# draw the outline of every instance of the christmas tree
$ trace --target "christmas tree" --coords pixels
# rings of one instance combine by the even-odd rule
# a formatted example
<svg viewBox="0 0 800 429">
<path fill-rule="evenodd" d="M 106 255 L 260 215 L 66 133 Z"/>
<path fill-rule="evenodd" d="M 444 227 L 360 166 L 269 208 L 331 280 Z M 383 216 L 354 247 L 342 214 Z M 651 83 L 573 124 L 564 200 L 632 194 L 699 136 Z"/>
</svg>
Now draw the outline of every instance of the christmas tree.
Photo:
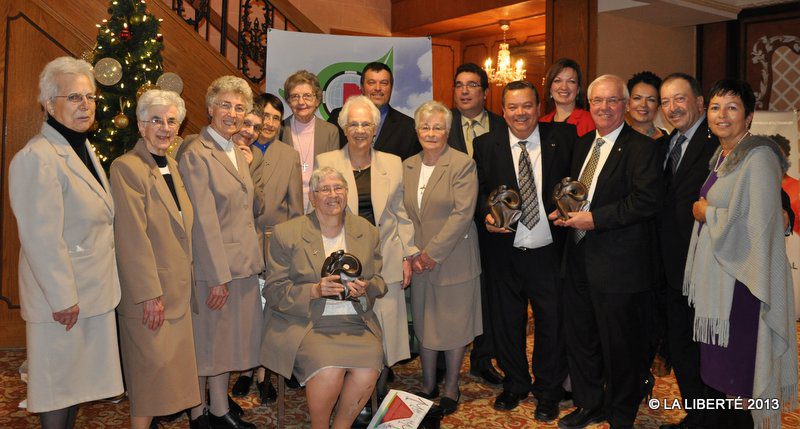
<svg viewBox="0 0 800 429">
<path fill-rule="evenodd" d="M 139 95 L 149 89 L 155 88 L 156 82 L 162 74 L 162 38 L 159 32 L 160 20 L 146 10 L 146 0 L 112 0 L 109 5 L 109 18 L 98 25 L 97 43 L 94 50 L 85 54 L 84 59 L 94 64 L 96 79 L 98 83 L 98 96 L 96 113 L 97 127 L 91 140 L 98 156 L 106 169 L 114 159 L 132 148 L 138 139 L 138 128 L 136 124 L 136 103 Z"/>
</svg>

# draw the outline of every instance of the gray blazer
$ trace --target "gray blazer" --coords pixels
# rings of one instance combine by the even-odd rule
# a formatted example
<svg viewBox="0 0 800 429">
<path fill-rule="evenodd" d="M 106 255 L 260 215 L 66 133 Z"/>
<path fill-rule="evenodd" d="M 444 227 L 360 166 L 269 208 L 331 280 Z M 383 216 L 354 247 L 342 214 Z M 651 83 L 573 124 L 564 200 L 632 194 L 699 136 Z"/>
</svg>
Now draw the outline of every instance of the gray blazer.
<svg viewBox="0 0 800 429">
<path fill-rule="evenodd" d="M 414 225 L 416 246 L 427 253 L 438 265 L 431 271 L 430 280 L 434 285 L 446 285 L 462 283 L 475 278 L 481 273 L 476 227 L 473 221 L 477 199 L 478 183 L 475 162 L 465 154 L 447 146 L 438 161 L 428 181 L 423 194 L 421 208 L 418 204 L 417 193 L 422 161 L 420 153 L 404 161 L 404 200 L 408 214 Z"/>
<path fill-rule="evenodd" d="M 211 286 L 227 283 L 234 279 L 245 278 L 261 272 L 264 266 L 253 214 L 254 191 L 248 165 L 240 150 L 234 150 L 239 168 L 234 167 L 227 155 L 208 133 L 208 128 L 204 127 L 199 135 L 187 137 L 181 147 L 182 151 L 179 155 L 179 170 L 195 212 L 195 220 L 192 229 L 192 246 L 194 261 L 194 280 Z"/>
<path fill-rule="evenodd" d="M 85 142 L 90 157 L 101 183 L 92 175 L 63 136 L 45 122 L 39 134 L 35 136 L 14 156 L 9 168 L 9 194 L 11 207 L 16 217 L 21 247 L 19 261 L 19 284 L 22 318 L 30 323 L 54 323 L 52 313 L 64 310 L 76 304 L 80 305 L 79 318 L 83 319 L 112 311 L 120 301 L 120 288 L 114 249 L 113 219 L 114 206 L 105 174 L 89 143 Z"/>
<path fill-rule="evenodd" d="M 322 237 L 316 212 L 276 225 L 271 238 L 266 282 L 267 286 L 263 291 L 266 301 L 264 335 L 259 359 L 262 365 L 287 378 L 291 377 L 296 355 L 302 340 L 322 315 L 325 305 L 325 298 L 311 299 L 311 289 L 321 278 L 321 270 L 325 257 Z M 354 306 L 368 328 L 379 340 L 382 336 L 379 324 L 372 309 L 375 299 L 386 293 L 386 285 L 380 274 L 382 265 L 379 247 L 379 232 L 366 220 L 348 212 L 345 216 L 344 228 L 347 249 L 362 262 L 362 278 L 368 283 L 367 294 L 367 309 L 363 311 L 360 305 Z"/>
</svg>

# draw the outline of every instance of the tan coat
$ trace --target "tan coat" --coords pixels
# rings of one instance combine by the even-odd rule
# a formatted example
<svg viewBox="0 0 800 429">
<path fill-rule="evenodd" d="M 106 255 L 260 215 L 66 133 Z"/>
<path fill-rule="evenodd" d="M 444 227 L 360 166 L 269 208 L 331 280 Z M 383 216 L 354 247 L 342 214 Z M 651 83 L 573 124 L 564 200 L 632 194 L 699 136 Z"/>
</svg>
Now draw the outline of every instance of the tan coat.
<svg viewBox="0 0 800 429">
<path fill-rule="evenodd" d="M 321 232 L 316 214 L 312 213 L 278 225 L 270 239 L 270 250 L 264 295 L 267 301 L 264 331 L 260 359 L 262 365 L 288 378 L 292 375 L 296 355 L 302 340 L 320 318 L 325 306 L 325 299 L 311 299 L 311 288 L 320 280 L 322 265 L 325 258 Z M 356 309 L 372 333 L 381 339 L 381 331 L 372 309 L 375 299 L 386 292 L 386 284 L 380 275 L 381 267 L 378 231 L 367 221 L 347 212 L 344 225 L 346 245 L 349 252 L 355 255 L 362 263 L 362 277 L 368 282 L 367 299 L 368 306 L 365 312 L 356 304 Z"/>
<path fill-rule="evenodd" d="M 318 156 L 319 154 L 339 149 L 339 131 L 337 127 L 315 116 L 314 133 L 314 157 Z M 291 116 L 283 121 L 281 141 L 293 148 L 292 132 L 291 129 Z"/>
<path fill-rule="evenodd" d="M 114 309 L 121 298 L 114 248 L 113 220 L 114 206 L 105 174 L 89 143 L 85 142 L 92 163 L 100 179 L 100 183 L 85 166 L 65 138 L 45 122 L 39 135 L 35 136 L 14 156 L 9 168 L 9 195 L 11 207 L 16 217 L 21 247 L 19 261 L 19 288 L 22 318 L 27 322 L 26 329 L 29 375 L 27 391 L 28 410 L 35 413 L 56 410 L 82 402 L 114 396 L 123 392 Z M 53 319 L 53 313 L 66 309 L 79 304 L 78 321 L 69 332 Z"/>
<path fill-rule="evenodd" d="M 195 282 L 202 282 L 210 286 L 227 283 L 234 279 L 246 278 L 263 271 L 263 260 L 252 210 L 254 194 L 252 181 L 247 163 L 240 150 L 233 148 L 239 168 L 234 167 L 227 155 L 208 133 L 207 128 L 203 128 L 200 135 L 188 137 L 181 147 L 182 151 L 179 155 L 179 170 L 195 212 L 195 218 L 192 230 L 192 243 Z"/>
<path fill-rule="evenodd" d="M 192 271 L 191 234 L 193 219 L 193 209 L 178 171 L 177 162 L 168 157 L 167 161 L 181 208 L 179 212 L 173 196 L 152 156 L 148 151 L 143 140 L 139 140 L 133 150 L 115 160 L 110 169 L 112 192 L 117 208 L 115 231 L 122 296 L 117 312 L 124 317 L 141 318 L 143 313 L 141 302 L 162 296 L 166 319 L 175 319 L 184 315 L 190 307 Z"/>
<path fill-rule="evenodd" d="M 254 214 L 258 231 L 263 232 L 271 229 L 277 224 L 299 216 L 303 214 L 302 180 L 299 153 L 280 141 L 276 140 L 266 148 L 266 152 L 262 155 L 258 148 L 252 147 L 254 154 L 254 160 L 250 167 L 255 189 L 255 195 Z"/>
<path fill-rule="evenodd" d="M 418 186 L 422 160 L 420 153 L 404 161 L 404 199 L 408 214 L 414 225 L 416 245 L 427 253 L 438 265 L 430 272 L 429 281 L 435 285 L 446 285 L 462 283 L 475 278 L 481 274 L 476 225 L 473 221 L 477 199 L 478 181 L 474 161 L 465 154 L 447 147 L 439 159 L 426 185 L 420 209 L 417 199 Z"/>
<path fill-rule="evenodd" d="M 413 225 L 407 214 L 403 199 L 402 172 L 402 162 L 398 156 L 378 151 L 371 150 L 371 198 L 374 216 L 380 235 L 383 264 L 382 276 L 387 284 L 402 282 L 402 257 L 415 254 L 418 250 L 414 245 L 414 230 Z M 317 157 L 317 167 L 329 166 L 341 172 L 346 180 L 348 188 L 348 207 L 354 214 L 358 214 L 358 194 L 354 175 L 349 156 L 348 145 L 339 150 L 322 154 Z"/>
<path fill-rule="evenodd" d="M 200 403 L 190 307 L 192 284 L 191 233 L 193 221 L 193 209 L 178 171 L 177 161 L 167 156 L 167 167 L 170 171 L 180 207 L 180 212 L 168 185 L 143 140 L 139 140 L 133 150 L 116 159 L 110 169 L 113 196 L 116 204 L 115 232 L 122 296 L 118 309 L 121 353 L 132 415 L 165 415 Z M 142 324 L 143 302 L 162 296 L 165 321 L 155 332 Z"/>
</svg>

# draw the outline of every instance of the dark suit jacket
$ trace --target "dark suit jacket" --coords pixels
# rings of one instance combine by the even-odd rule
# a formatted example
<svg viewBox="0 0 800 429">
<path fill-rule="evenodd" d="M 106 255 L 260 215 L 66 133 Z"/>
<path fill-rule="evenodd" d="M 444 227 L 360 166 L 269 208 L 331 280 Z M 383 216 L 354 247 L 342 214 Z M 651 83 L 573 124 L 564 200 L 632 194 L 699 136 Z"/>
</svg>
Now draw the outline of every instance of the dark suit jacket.
<svg viewBox="0 0 800 429">
<path fill-rule="evenodd" d="M 476 224 L 485 232 L 484 220 L 489 211 L 487 199 L 490 193 L 499 186 L 503 184 L 519 192 L 519 188 L 515 172 L 509 137 L 510 131 L 505 127 L 500 128 L 491 128 L 489 132 L 474 139 L 474 159 L 476 163 L 479 183 L 479 192 L 476 213 Z M 552 194 L 556 184 L 569 174 L 572 151 L 576 143 L 577 135 L 575 126 L 566 124 L 538 123 L 542 147 L 542 187 L 541 191 L 545 212 L 540 214 L 540 222 L 547 222 L 546 215 L 555 209 L 555 204 L 552 199 Z M 515 234 L 487 233 L 485 242 L 490 252 L 512 248 Z M 551 234 L 559 250 L 567 231 L 563 228 L 554 226 L 550 224 Z"/>
<path fill-rule="evenodd" d="M 451 109 L 453 117 L 451 127 L 448 138 L 448 145 L 453 148 L 465 153 L 467 153 L 466 144 L 463 129 L 461 125 L 462 116 L 460 111 L 455 108 Z M 507 128 L 507 125 L 504 118 L 492 112 L 487 110 L 489 122 L 489 132 L 503 130 Z M 473 142 L 473 147 L 477 139 L 477 137 Z"/>
<path fill-rule="evenodd" d="M 389 106 L 389 110 L 379 133 L 373 146 L 375 150 L 386 152 L 399 156 L 403 160 L 404 160 L 420 152 L 422 149 L 417 136 L 413 119 Z M 340 143 L 340 148 L 346 144 L 347 140 L 343 130 L 339 127 L 338 120 L 341 108 L 336 108 L 331 112 L 328 122 L 332 123 L 339 129 Z"/>
<path fill-rule="evenodd" d="M 637 132 L 625 124 L 597 178 L 590 208 L 596 229 L 587 232 L 583 240 L 586 272 L 591 287 L 595 290 L 607 293 L 628 293 L 645 291 L 651 288 L 654 282 L 654 262 L 653 254 L 655 235 L 654 219 L 662 207 L 664 190 L 663 179 L 663 156 L 655 141 Z M 570 177 L 578 178 L 585 159 L 589 156 L 595 133 L 588 133 L 580 138 L 574 151 Z M 571 260 L 568 253 L 566 261 Z"/>
<path fill-rule="evenodd" d="M 658 234 L 662 265 L 667 284 L 674 289 L 682 290 L 684 271 L 694 218 L 692 212 L 692 204 L 698 200 L 700 189 L 709 174 L 709 161 L 719 145 L 717 137 L 707 132 L 707 120 L 703 120 L 695 133 L 687 143 L 686 149 L 675 174 L 670 180 L 665 180 L 664 206 L 657 218 Z M 669 149 L 669 142 L 661 148 L 665 158 Z M 675 130 L 671 136 L 679 131 Z"/>
</svg>

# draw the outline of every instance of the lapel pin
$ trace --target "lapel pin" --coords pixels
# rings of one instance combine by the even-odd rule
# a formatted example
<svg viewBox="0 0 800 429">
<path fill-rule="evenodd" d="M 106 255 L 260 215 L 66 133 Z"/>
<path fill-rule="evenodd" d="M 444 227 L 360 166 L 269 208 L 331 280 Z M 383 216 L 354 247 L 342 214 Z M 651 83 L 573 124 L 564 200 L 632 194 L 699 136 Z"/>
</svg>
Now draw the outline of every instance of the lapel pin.
<svg viewBox="0 0 800 429">
<path fill-rule="evenodd" d="M 316 251 L 315 249 L 312 253 L 313 255 L 317 255 L 318 253 L 317 249 Z"/>
</svg>

